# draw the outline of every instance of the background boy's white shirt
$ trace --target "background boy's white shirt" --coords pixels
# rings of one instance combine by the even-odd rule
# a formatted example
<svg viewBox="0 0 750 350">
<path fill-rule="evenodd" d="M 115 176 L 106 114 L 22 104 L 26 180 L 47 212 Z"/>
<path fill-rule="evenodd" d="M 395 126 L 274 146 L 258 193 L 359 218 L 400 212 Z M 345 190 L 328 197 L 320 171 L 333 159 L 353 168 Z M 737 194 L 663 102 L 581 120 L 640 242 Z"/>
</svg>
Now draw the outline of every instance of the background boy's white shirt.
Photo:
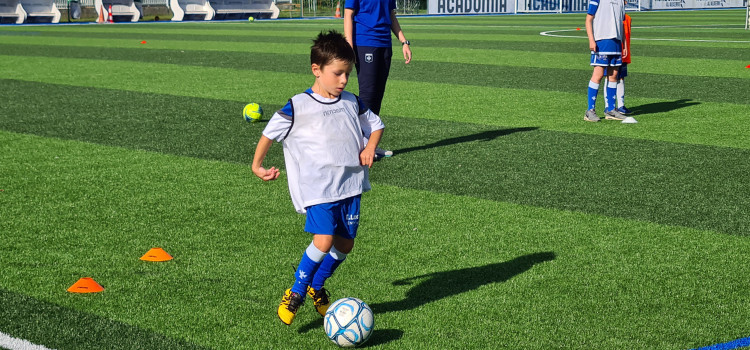
<svg viewBox="0 0 750 350">
<path fill-rule="evenodd" d="M 623 38 L 623 28 L 622 23 L 625 13 L 623 0 L 598 0 L 598 8 L 594 17 L 592 26 L 595 41 L 606 39 L 616 39 L 621 41 Z"/>
</svg>

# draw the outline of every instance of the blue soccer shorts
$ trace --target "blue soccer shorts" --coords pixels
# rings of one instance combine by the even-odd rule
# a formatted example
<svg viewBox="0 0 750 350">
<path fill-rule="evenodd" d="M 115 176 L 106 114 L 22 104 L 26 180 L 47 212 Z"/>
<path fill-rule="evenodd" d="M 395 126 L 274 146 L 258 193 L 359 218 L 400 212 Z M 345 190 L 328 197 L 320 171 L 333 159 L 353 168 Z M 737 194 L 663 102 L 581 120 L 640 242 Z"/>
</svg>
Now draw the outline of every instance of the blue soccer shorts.
<svg viewBox="0 0 750 350">
<path fill-rule="evenodd" d="M 627 77 L 627 68 L 628 64 L 623 62 L 619 69 L 618 74 L 618 79 L 622 79 L 626 77 Z"/>
<path fill-rule="evenodd" d="M 313 234 L 332 235 L 337 235 L 349 239 L 354 239 L 357 233 L 359 221 L 361 194 L 334 202 L 314 205 L 307 208 L 305 231 Z"/>
<path fill-rule="evenodd" d="M 620 54 L 610 55 L 604 55 L 596 53 L 591 53 L 591 61 L 590 66 L 601 66 L 605 67 L 612 66 L 622 66 L 622 57 Z"/>
<path fill-rule="evenodd" d="M 623 64 L 619 67 L 618 74 L 618 80 L 627 77 L 628 73 L 627 72 L 627 68 L 628 64 L 626 63 L 621 63 Z M 605 67 L 604 73 L 605 71 L 605 77 L 607 74 L 607 68 Z"/>
</svg>

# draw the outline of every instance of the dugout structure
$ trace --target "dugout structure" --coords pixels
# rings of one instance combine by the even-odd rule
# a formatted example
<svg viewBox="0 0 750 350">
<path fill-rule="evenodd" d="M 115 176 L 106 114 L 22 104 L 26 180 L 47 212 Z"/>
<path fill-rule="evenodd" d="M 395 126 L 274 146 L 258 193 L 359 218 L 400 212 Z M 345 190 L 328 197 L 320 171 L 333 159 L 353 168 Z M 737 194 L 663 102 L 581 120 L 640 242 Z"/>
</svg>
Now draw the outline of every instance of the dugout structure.
<svg viewBox="0 0 750 350">
<path fill-rule="evenodd" d="M 98 16 L 102 16 L 106 20 L 108 16 L 109 7 L 111 6 L 112 16 L 113 21 L 118 22 L 125 21 L 136 22 L 141 18 L 141 13 L 133 0 L 95 0 L 94 5 Z"/>
<path fill-rule="evenodd" d="M 59 23 L 61 17 L 61 13 L 53 0 L 0 0 L 0 19 L 2 19 L 2 23 L 14 23 L 18 24 L 25 23 Z"/>
<path fill-rule="evenodd" d="M 24 22 L 26 18 L 26 13 L 23 8 L 19 0 L 0 0 L 0 18 L 2 21 L 2 23 L 13 23 L 20 24 Z"/>
<path fill-rule="evenodd" d="M 251 16 L 255 18 L 278 18 L 280 11 L 273 0 L 209 0 L 212 8 L 216 11 L 215 19 L 246 19 Z"/>
<path fill-rule="evenodd" d="M 168 4 L 173 13 L 172 21 L 195 20 L 248 19 L 248 17 L 261 18 L 278 18 L 280 10 L 276 5 L 273 0 L 169 0 Z"/>
<path fill-rule="evenodd" d="M 210 20 L 214 18 L 215 12 L 208 0 L 169 0 L 168 4 L 173 13 L 172 21 L 195 20 Z"/>
</svg>

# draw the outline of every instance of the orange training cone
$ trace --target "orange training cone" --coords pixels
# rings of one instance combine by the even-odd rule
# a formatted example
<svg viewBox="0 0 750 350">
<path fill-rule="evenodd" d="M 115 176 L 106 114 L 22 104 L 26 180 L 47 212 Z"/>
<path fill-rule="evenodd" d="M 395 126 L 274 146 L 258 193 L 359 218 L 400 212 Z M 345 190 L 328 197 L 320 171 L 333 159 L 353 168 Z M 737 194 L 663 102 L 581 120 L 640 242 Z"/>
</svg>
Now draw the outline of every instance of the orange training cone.
<svg viewBox="0 0 750 350">
<path fill-rule="evenodd" d="M 89 277 L 80 278 L 80 279 L 66 290 L 69 292 L 74 293 L 89 293 L 100 292 L 104 290 L 104 288 L 96 282 L 96 281 Z"/>
<path fill-rule="evenodd" d="M 140 260 L 149 261 L 154 261 L 156 262 L 172 260 L 174 258 L 161 248 L 156 247 L 150 250 L 140 258 Z"/>
<path fill-rule="evenodd" d="M 104 11 L 105 11 L 103 6 L 100 6 L 100 9 L 98 18 L 96 22 L 99 23 L 104 23 Z"/>
<path fill-rule="evenodd" d="M 108 22 L 111 23 L 115 23 L 113 22 L 112 11 L 112 6 L 110 3 L 108 11 Z"/>
<path fill-rule="evenodd" d="M 338 1 L 335 14 L 335 18 L 341 18 L 340 1 Z"/>
</svg>

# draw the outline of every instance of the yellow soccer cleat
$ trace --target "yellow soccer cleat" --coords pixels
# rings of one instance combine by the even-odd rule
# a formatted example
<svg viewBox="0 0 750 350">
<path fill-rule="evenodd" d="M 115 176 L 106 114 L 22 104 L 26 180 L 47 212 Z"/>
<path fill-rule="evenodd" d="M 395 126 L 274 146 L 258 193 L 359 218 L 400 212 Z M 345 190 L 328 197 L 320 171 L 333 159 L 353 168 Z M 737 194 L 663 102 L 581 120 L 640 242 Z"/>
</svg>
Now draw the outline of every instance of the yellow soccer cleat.
<svg viewBox="0 0 750 350">
<path fill-rule="evenodd" d="M 297 293 L 292 293 L 291 288 L 286 290 L 283 297 L 278 309 L 277 313 L 280 319 L 284 324 L 289 325 L 292 323 L 296 315 L 298 309 L 304 302 L 303 296 Z"/>
<path fill-rule="evenodd" d="M 315 307 L 317 311 L 321 316 L 325 316 L 325 315 L 330 304 L 328 291 L 324 287 L 317 291 L 310 286 L 308 286 L 307 290 L 307 294 L 312 298 Z"/>
</svg>

